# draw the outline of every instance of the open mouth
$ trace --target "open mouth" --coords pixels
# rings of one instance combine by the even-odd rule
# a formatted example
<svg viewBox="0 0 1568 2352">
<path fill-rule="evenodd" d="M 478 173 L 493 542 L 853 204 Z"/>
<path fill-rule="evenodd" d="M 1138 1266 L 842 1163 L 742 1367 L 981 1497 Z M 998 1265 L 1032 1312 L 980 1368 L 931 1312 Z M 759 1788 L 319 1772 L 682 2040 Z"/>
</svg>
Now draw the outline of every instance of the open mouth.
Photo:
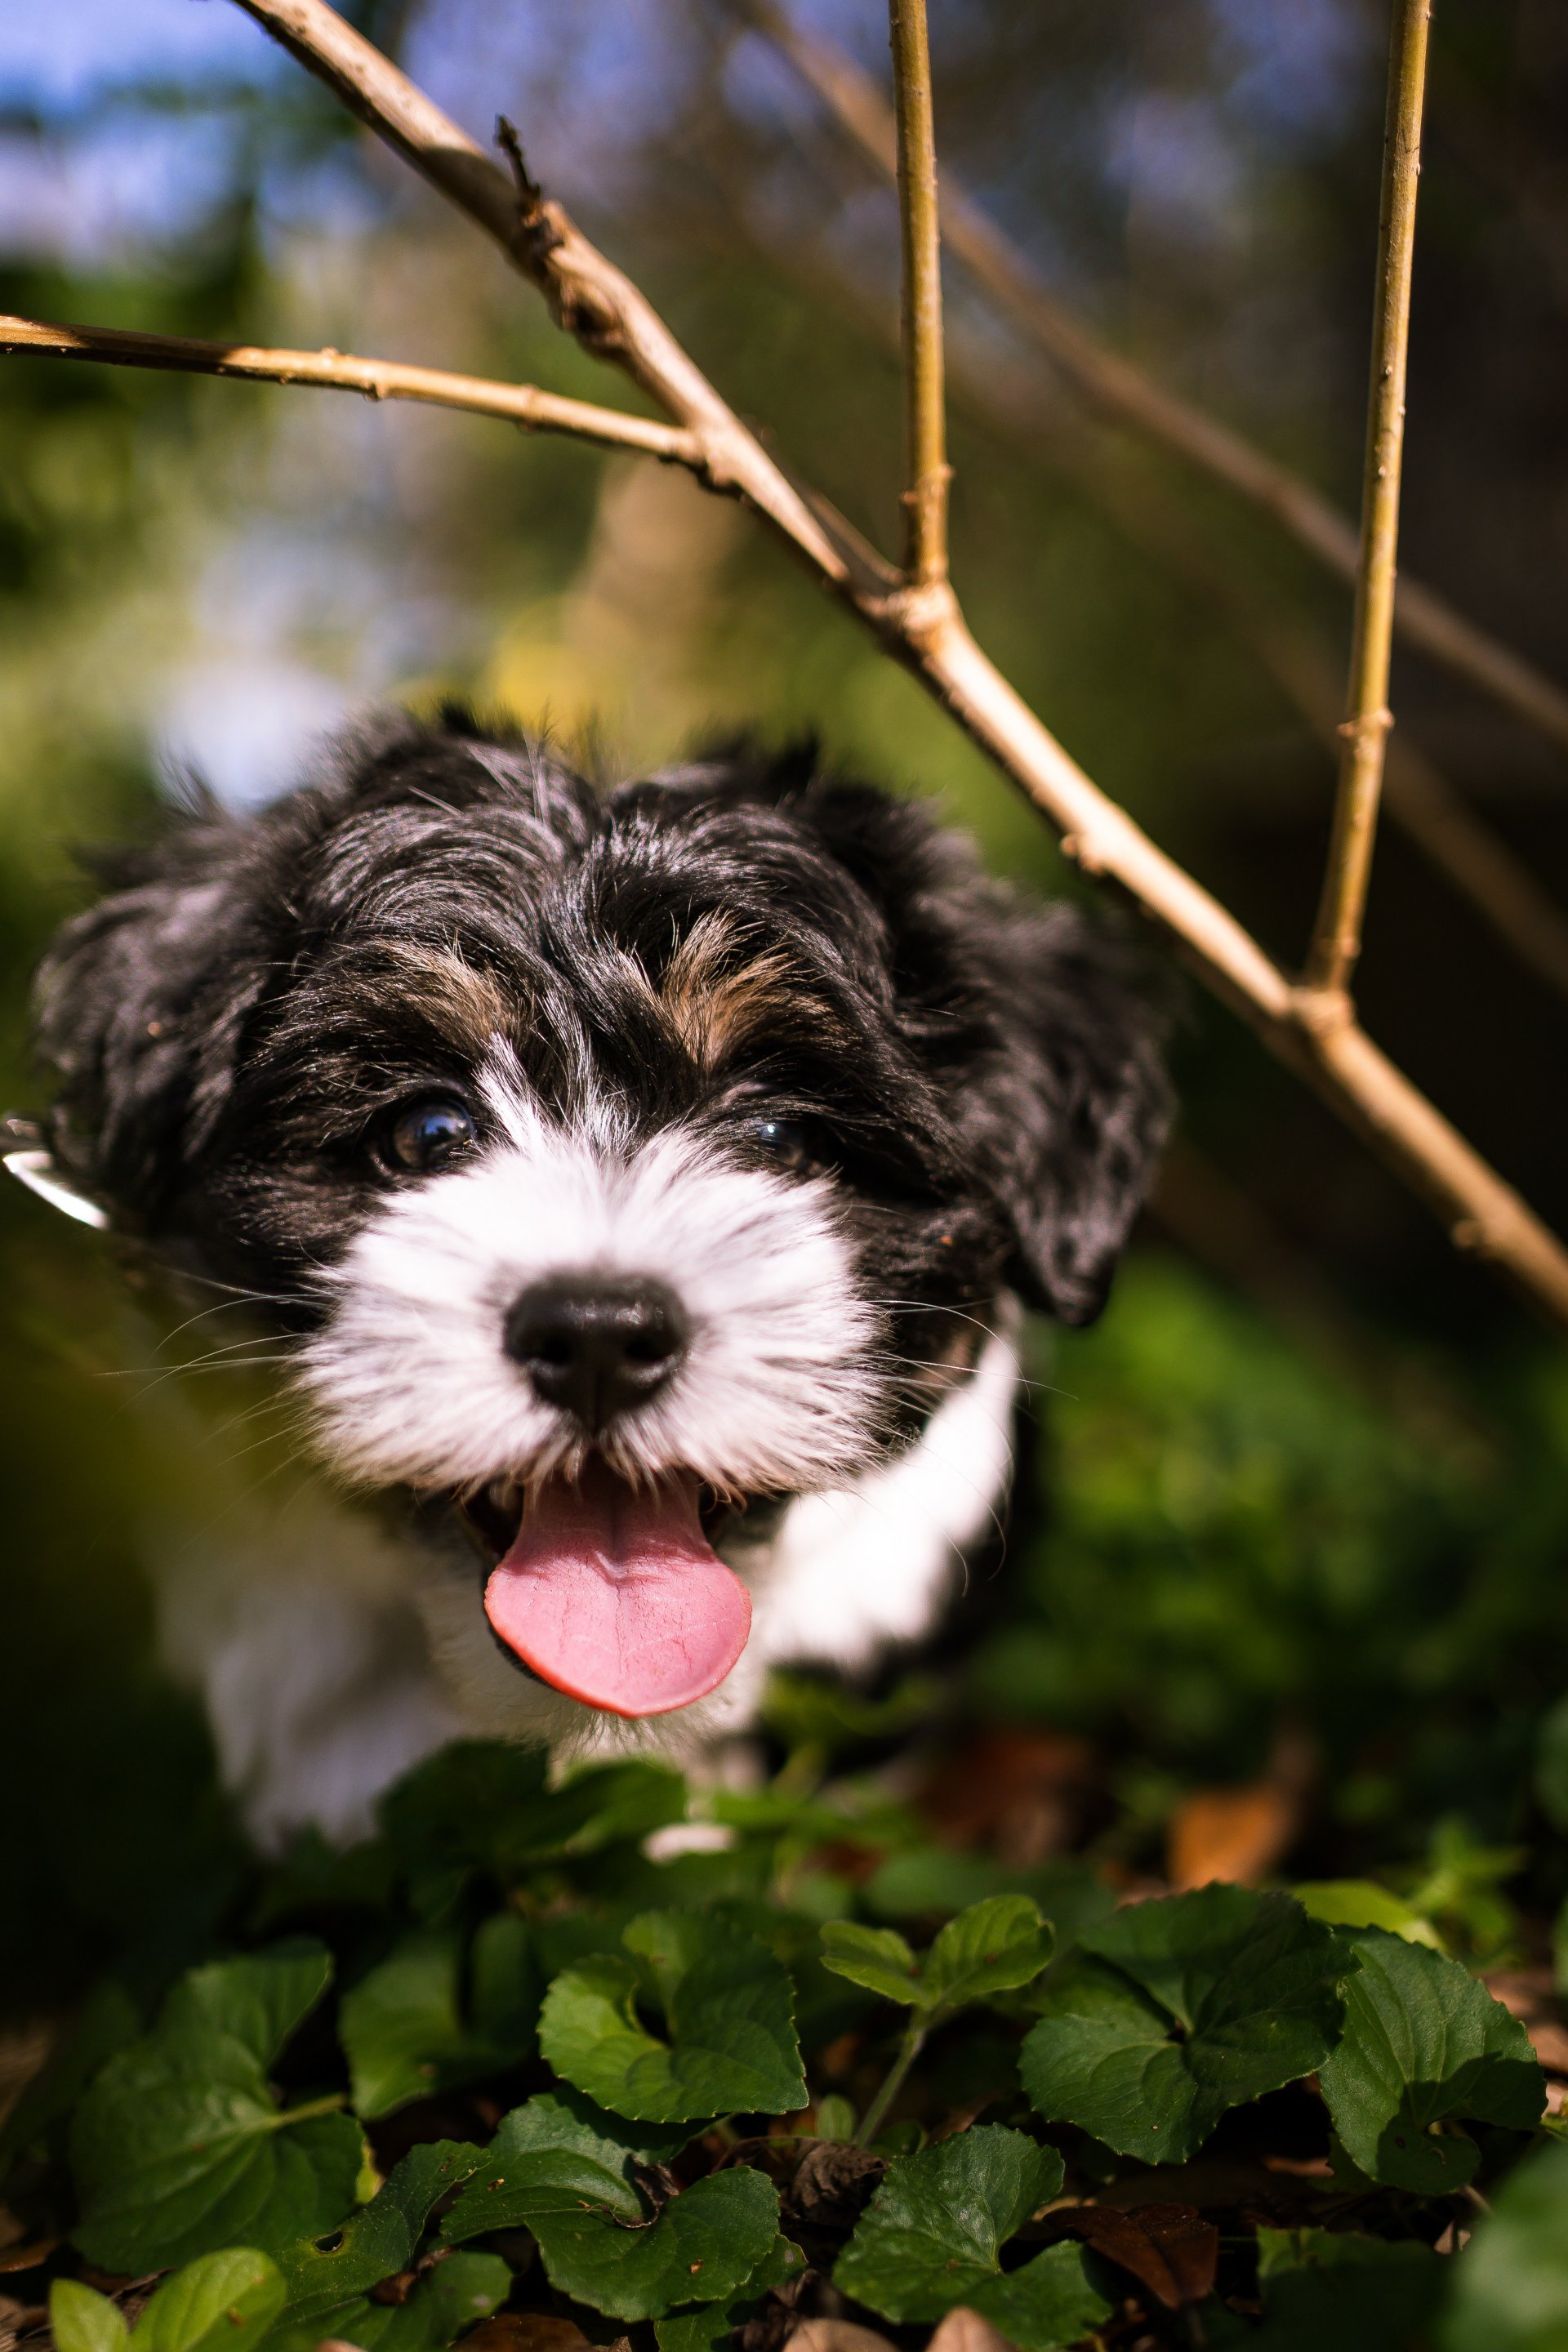
<svg viewBox="0 0 1568 2352">
<path fill-rule="evenodd" d="M 692 1476 L 679 1473 L 653 1486 L 632 1486 L 595 1456 L 574 1479 L 557 1474 L 529 1488 L 490 1486 L 461 1506 L 467 1522 L 490 1564 L 483 1601 L 491 1630 L 517 1663 L 539 1679 L 584 1703 L 629 1718 L 660 1715 L 691 1704 L 718 1687 L 738 1661 L 750 1633 L 752 1605 L 744 1585 L 714 1552 L 707 1532 L 721 1516 Z"/>
</svg>

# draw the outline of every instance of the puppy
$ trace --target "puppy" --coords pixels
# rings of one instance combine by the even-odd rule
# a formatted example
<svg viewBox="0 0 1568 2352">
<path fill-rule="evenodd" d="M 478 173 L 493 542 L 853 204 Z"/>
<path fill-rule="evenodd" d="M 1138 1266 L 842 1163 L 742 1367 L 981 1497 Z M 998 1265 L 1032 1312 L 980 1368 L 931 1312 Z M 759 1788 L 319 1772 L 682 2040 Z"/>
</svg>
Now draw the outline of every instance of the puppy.
<svg viewBox="0 0 1568 2352">
<path fill-rule="evenodd" d="M 1099 1314 L 1167 1120 L 1154 1013 L 1122 947 L 1072 908 L 1031 906 L 981 876 L 968 849 L 917 807 L 818 772 L 810 757 L 735 753 L 598 793 L 537 747 L 450 712 L 437 728 L 392 716 L 340 741 L 300 791 L 246 820 L 200 807 L 64 930 L 38 976 L 37 1034 L 58 1098 L 25 1173 L 207 1297 L 247 1301 L 285 1353 L 313 1454 L 365 1510 L 322 1506 L 305 1541 L 258 1524 L 218 1561 L 171 1569 L 163 1614 L 170 1655 L 205 1690 L 226 1775 L 264 1844 L 314 1822 L 337 1839 L 363 1833 L 379 1790 L 416 1758 L 461 1730 L 584 1753 L 622 1746 L 688 1752 L 745 1724 L 770 1664 L 810 1659 L 852 1672 L 928 1632 L 1005 1486 L 1019 1300 L 1076 1325 Z"/>
</svg>

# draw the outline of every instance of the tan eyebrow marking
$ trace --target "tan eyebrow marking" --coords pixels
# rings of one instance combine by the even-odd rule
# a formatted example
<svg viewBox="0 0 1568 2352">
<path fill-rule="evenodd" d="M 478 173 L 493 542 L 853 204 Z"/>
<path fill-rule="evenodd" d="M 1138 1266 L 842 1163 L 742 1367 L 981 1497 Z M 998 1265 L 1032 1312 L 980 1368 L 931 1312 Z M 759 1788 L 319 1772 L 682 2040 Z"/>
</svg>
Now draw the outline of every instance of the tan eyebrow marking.
<svg viewBox="0 0 1568 2352">
<path fill-rule="evenodd" d="M 736 929 L 730 918 L 712 910 L 700 917 L 678 946 L 663 975 L 658 991 L 660 1008 L 695 1063 L 710 1069 L 774 1013 L 812 1008 L 825 1022 L 832 1019 L 829 1008 L 802 991 L 785 956 L 774 949 L 736 966 Z"/>
<path fill-rule="evenodd" d="M 478 1055 L 516 1026 L 520 1009 L 490 974 L 468 963 L 457 950 L 442 953 L 392 940 L 380 943 L 389 963 L 398 969 L 419 1009 L 454 1046 Z"/>
</svg>

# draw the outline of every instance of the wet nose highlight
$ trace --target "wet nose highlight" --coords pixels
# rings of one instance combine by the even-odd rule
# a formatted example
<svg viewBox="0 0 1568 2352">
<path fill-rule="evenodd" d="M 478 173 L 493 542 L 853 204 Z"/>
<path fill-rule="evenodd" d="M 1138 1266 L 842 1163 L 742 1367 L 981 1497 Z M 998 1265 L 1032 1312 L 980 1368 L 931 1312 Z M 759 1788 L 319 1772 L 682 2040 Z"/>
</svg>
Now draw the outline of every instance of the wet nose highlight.
<svg viewBox="0 0 1568 2352">
<path fill-rule="evenodd" d="M 504 1326 L 504 1347 L 542 1401 L 571 1412 L 587 1433 L 597 1433 L 618 1415 L 650 1399 L 670 1378 L 685 1354 L 689 1332 L 678 1299 L 664 1286 L 651 1280 L 557 1276 L 532 1285 L 514 1301 Z"/>
</svg>

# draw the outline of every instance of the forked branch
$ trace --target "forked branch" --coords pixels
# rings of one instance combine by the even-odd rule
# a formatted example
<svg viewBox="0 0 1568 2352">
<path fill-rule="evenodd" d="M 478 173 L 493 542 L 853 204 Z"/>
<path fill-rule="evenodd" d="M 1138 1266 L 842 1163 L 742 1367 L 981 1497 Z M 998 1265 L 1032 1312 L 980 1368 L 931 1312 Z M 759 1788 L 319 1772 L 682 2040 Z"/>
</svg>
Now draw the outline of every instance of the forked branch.
<svg viewBox="0 0 1568 2352">
<path fill-rule="evenodd" d="M 1098 411 L 1128 425 L 1268 515 L 1310 555 L 1349 583 L 1358 576 L 1359 541 L 1355 524 L 1315 488 L 1225 423 L 1169 391 L 1092 334 L 1056 298 L 1026 254 L 1000 229 L 952 171 L 944 166 L 941 211 L 943 240 L 978 283 Z M 1394 623 L 1404 642 L 1458 675 L 1568 751 L 1568 691 L 1422 583 L 1407 576 L 1398 583 Z M 863 156 L 890 179 L 896 172 L 897 135 L 894 115 L 873 79 L 830 37 L 800 23 L 781 0 L 727 0 L 786 57 Z"/>
<path fill-rule="evenodd" d="M 889 0 L 897 133 L 896 170 L 901 235 L 901 334 L 905 420 L 904 437 L 905 575 L 915 588 L 937 587 L 948 579 L 947 523 L 949 469 L 946 457 L 942 305 L 933 108 L 925 0 Z"/>
<path fill-rule="evenodd" d="M 1378 238 L 1376 294 L 1364 462 L 1360 548 L 1346 713 L 1331 841 L 1307 973 L 1308 986 L 1331 993 L 1345 990 L 1359 953 L 1388 735 L 1394 720 L 1388 703 L 1406 394 L 1409 322 L 1431 0 L 1394 0 Z"/>
<path fill-rule="evenodd" d="M 501 418 L 530 431 L 554 432 L 607 447 L 622 448 L 702 471 L 702 450 L 696 436 L 689 431 L 534 388 L 346 354 L 329 349 L 311 352 L 226 344 L 156 334 L 52 323 L 0 314 L 0 352 L 355 392 L 374 400 L 408 401 Z"/>
<path fill-rule="evenodd" d="M 821 499 L 800 489 L 722 400 L 634 286 L 585 239 L 559 205 L 517 189 L 440 110 L 321 0 L 237 0 L 373 127 L 486 229 L 546 292 L 558 317 L 591 349 L 622 365 L 701 446 L 704 480 L 745 499 L 880 637 L 1062 833 L 1064 849 L 1088 871 L 1114 879 L 1172 939 L 1179 953 L 1433 1205 L 1458 1242 L 1493 1260 L 1524 1295 L 1568 1331 L 1568 1254 L 1516 1195 L 1366 1037 L 1347 1012 L 1327 1023 L 1224 908 L 1158 848 L 1079 768 L 976 646 L 949 594 L 934 611 L 904 587 L 889 589 L 887 570 Z"/>
</svg>

